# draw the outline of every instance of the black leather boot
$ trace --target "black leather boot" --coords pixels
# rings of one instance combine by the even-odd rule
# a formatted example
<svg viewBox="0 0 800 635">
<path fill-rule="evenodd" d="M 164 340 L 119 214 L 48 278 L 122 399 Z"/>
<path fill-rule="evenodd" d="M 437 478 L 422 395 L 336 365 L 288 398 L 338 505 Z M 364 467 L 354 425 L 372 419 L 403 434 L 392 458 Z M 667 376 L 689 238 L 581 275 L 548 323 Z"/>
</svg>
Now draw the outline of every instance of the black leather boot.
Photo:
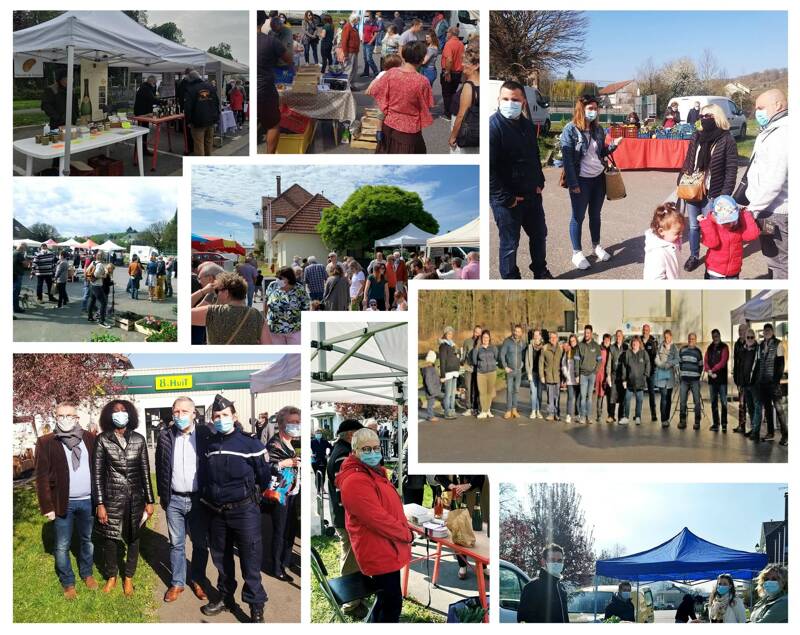
<svg viewBox="0 0 800 635">
<path fill-rule="evenodd" d="M 250 604 L 251 614 L 251 623 L 264 623 L 264 604 Z"/>
<path fill-rule="evenodd" d="M 232 598 L 226 597 L 222 597 L 215 601 L 209 601 L 209 603 L 201 607 L 201 612 L 207 616 L 214 616 L 226 611 L 232 611 L 235 606 L 235 602 Z"/>
</svg>

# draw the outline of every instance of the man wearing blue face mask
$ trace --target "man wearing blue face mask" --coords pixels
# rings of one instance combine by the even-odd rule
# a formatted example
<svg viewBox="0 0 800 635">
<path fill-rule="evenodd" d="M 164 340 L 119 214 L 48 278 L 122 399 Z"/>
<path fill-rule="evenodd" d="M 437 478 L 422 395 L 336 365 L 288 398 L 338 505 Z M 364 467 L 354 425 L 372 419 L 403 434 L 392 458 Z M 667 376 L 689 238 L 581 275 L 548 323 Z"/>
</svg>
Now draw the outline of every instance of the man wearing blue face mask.
<svg viewBox="0 0 800 635">
<path fill-rule="evenodd" d="M 569 623 L 569 617 L 567 605 L 567 593 L 561 582 L 561 577 L 564 565 L 564 552 L 562 546 L 552 543 L 542 549 L 540 561 L 541 567 L 537 576 L 523 588 L 517 613 L 517 621 L 521 623 Z"/>
<path fill-rule="evenodd" d="M 327 462 L 329 453 L 333 450 L 333 447 L 325 436 L 322 429 L 317 429 L 311 441 L 312 461 L 315 477 L 317 491 L 320 495 L 324 491 Z"/>
<path fill-rule="evenodd" d="M 528 238 L 531 261 L 530 268 L 535 279 L 548 279 L 553 277 L 547 268 L 546 255 L 547 226 L 542 201 L 542 193 L 545 183 L 538 147 L 536 130 L 530 120 L 523 113 L 527 111 L 527 103 L 523 86 L 516 81 L 505 81 L 501 87 L 498 102 L 498 109 L 490 118 L 490 176 L 489 180 L 490 202 L 499 234 L 499 262 L 500 276 L 504 279 L 521 279 L 521 274 L 517 264 L 517 254 L 520 238 L 520 230 L 524 230 Z"/>
<path fill-rule="evenodd" d="M 618 586 L 618 592 L 612 595 L 611 599 L 605 610 L 605 619 L 612 617 L 616 617 L 623 621 L 630 622 L 635 622 L 635 612 L 634 605 L 631 598 L 632 587 L 630 581 L 621 581 Z"/>
<path fill-rule="evenodd" d="M 208 600 L 203 588 L 208 557 L 208 518 L 205 507 L 200 503 L 198 477 L 199 463 L 211 436 L 208 426 L 195 426 L 196 413 L 194 401 L 188 397 L 182 396 L 175 400 L 172 407 L 173 420 L 171 426 L 162 426 L 157 442 L 155 454 L 156 480 L 160 503 L 166 514 L 170 548 L 171 583 L 164 597 L 164 602 L 174 602 L 183 591 L 187 581 L 186 544 L 187 535 L 191 537 L 192 546 L 191 571 L 189 586 L 198 600 Z"/>
<path fill-rule="evenodd" d="M 252 623 L 264 622 L 264 605 L 268 599 L 261 580 L 262 553 L 260 501 L 263 493 L 270 486 L 271 474 L 264 445 L 244 433 L 235 424 L 236 409 L 234 403 L 217 394 L 210 410 L 215 432 L 209 440 L 199 469 L 199 485 L 202 501 L 209 510 L 209 543 L 212 560 L 219 573 L 218 583 L 219 599 L 208 603 L 200 609 L 204 615 L 213 616 L 227 610 L 232 612 L 237 608 L 234 596 L 237 584 L 231 544 L 238 550 L 243 581 L 242 600 L 250 606 Z"/>
</svg>

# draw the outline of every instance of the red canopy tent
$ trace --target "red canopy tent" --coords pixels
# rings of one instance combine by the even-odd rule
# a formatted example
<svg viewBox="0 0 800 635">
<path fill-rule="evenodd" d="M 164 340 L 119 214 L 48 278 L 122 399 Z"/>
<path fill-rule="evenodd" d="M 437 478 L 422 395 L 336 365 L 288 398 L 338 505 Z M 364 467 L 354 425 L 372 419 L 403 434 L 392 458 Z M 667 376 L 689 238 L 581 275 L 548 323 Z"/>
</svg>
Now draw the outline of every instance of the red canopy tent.
<svg viewBox="0 0 800 635">
<path fill-rule="evenodd" d="M 240 255 L 245 255 L 245 250 L 243 246 L 236 241 L 219 237 L 215 237 L 193 234 L 191 243 L 192 249 L 199 251 L 210 252 L 219 252 L 232 253 Z"/>
<path fill-rule="evenodd" d="M 80 245 L 81 248 L 86 249 L 92 249 L 96 247 L 97 247 L 97 243 L 92 240 L 90 238 Z"/>
</svg>

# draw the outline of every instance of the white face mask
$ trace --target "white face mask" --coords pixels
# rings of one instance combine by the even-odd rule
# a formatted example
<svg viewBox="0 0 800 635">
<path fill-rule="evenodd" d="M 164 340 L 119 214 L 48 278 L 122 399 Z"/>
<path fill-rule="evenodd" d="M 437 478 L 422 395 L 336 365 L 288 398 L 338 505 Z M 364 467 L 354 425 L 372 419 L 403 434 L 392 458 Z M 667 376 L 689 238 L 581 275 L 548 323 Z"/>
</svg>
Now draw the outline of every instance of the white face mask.
<svg viewBox="0 0 800 635">
<path fill-rule="evenodd" d="M 560 578 L 563 571 L 564 563 L 562 562 L 546 562 L 546 569 L 549 574 L 555 577 Z"/>
<path fill-rule="evenodd" d="M 509 119 L 517 119 L 521 115 L 522 109 L 522 102 L 514 101 L 507 99 L 501 99 L 499 103 L 499 111 L 502 116 Z"/>
<path fill-rule="evenodd" d="M 56 418 L 56 424 L 59 429 L 63 432 L 67 432 L 73 429 L 77 423 L 77 419 L 74 419 L 70 417 L 60 416 Z"/>
</svg>

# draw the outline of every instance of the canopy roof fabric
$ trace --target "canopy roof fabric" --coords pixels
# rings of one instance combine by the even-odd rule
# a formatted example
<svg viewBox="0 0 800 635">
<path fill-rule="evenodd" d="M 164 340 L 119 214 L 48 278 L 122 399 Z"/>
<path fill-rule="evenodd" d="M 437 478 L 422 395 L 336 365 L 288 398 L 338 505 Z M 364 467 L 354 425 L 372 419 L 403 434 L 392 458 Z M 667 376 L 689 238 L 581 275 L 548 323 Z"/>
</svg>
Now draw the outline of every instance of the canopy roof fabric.
<svg viewBox="0 0 800 635">
<path fill-rule="evenodd" d="M 133 64 L 147 65 L 165 61 L 181 64 L 185 67 L 203 64 L 206 59 L 206 52 L 174 43 L 152 32 L 120 11 L 68 11 L 48 21 L 13 33 L 13 53 L 25 53 L 49 62 L 67 63 L 67 46 L 74 46 L 75 58 L 109 62 L 113 65 L 122 66 Z"/>
<path fill-rule="evenodd" d="M 88 249 L 93 249 L 97 247 L 97 243 L 93 241 L 93 240 L 89 238 L 83 243 L 79 245 L 81 248 Z"/>
<path fill-rule="evenodd" d="M 788 319 L 788 291 L 784 289 L 774 289 L 761 291 L 745 303 L 731 311 L 731 324 L 738 324 L 749 322 L 764 322 L 772 320 L 783 320 Z"/>
<path fill-rule="evenodd" d="M 300 391 L 300 373 L 301 363 L 299 354 L 286 354 L 276 362 L 250 375 L 250 390 L 251 394 L 291 391 Z"/>
<path fill-rule="evenodd" d="M 192 234 L 191 241 L 191 247 L 197 251 L 212 252 L 220 252 L 233 253 L 241 255 L 245 255 L 245 250 L 241 244 L 233 240 L 216 237 L 211 237 L 202 235 Z"/>
<path fill-rule="evenodd" d="M 596 574 L 617 579 L 637 581 L 684 580 L 706 580 L 714 578 L 723 573 L 728 573 L 737 579 L 751 579 L 768 563 L 767 554 L 749 552 L 732 549 L 709 542 L 693 534 L 688 528 L 684 528 L 681 532 L 666 542 L 649 550 L 635 554 L 596 562 Z"/>
<path fill-rule="evenodd" d="M 51 247 L 55 246 L 59 245 L 58 244 L 55 240 L 51 238 L 43 243 Z"/>
<path fill-rule="evenodd" d="M 81 244 L 73 238 L 71 238 L 63 242 L 59 243 L 58 242 L 58 246 L 69 247 L 79 247 Z"/>
<path fill-rule="evenodd" d="M 125 251 L 125 248 L 118 245 L 109 239 L 97 247 L 98 250 L 107 252 L 116 251 Z"/>
<path fill-rule="evenodd" d="M 435 236 L 435 234 L 423 231 L 410 222 L 406 227 L 391 235 L 381 239 L 375 240 L 374 247 L 406 246 L 420 246 L 425 245 L 427 240 Z"/>
<path fill-rule="evenodd" d="M 408 330 L 406 323 L 381 322 L 313 323 L 312 340 L 329 345 L 330 350 L 315 351 L 311 364 L 312 372 L 330 373 L 329 378 L 312 380 L 311 401 L 318 401 L 382 405 L 396 405 L 397 397 L 407 398 L 408 392 L 407 386 Z M 321 332 L 320 327 L 324 328 L 324 338 Z M 347 355 L 355 348 L 355 353 Z M 398 382 L 403 395 L 398 390 Z"/>
<path fill-rule="evenodd" d="M 202 61 L 195 62 L 195 66 L 205 66 L 207 71 L 214 71 L 217 66 L 221 63 L 223 73 L 228 74 L 243 74 L 248 73 L 249 69 L 248 65 L 243 63 L 232 60 L 204 51 L 199 51 L 202 57 Z M 173 73 L 178 73 L 183 71 L 187 67 L 186 64 L 166 60 L 148 64 L 132 64 L 121 62 L 113 64 L 116 66 L 127 66 L 131 72 Z M 197 59 L 201 59 L 200 55 Z"/>
<path fill-rule="evenodd" d="M 480 219 L 476 218 L 468 223 L 448 233 L 430 238 L 426 244 L 428 248 L 472 247 L 470 248 L 480 249 Z"/>
</svg>

